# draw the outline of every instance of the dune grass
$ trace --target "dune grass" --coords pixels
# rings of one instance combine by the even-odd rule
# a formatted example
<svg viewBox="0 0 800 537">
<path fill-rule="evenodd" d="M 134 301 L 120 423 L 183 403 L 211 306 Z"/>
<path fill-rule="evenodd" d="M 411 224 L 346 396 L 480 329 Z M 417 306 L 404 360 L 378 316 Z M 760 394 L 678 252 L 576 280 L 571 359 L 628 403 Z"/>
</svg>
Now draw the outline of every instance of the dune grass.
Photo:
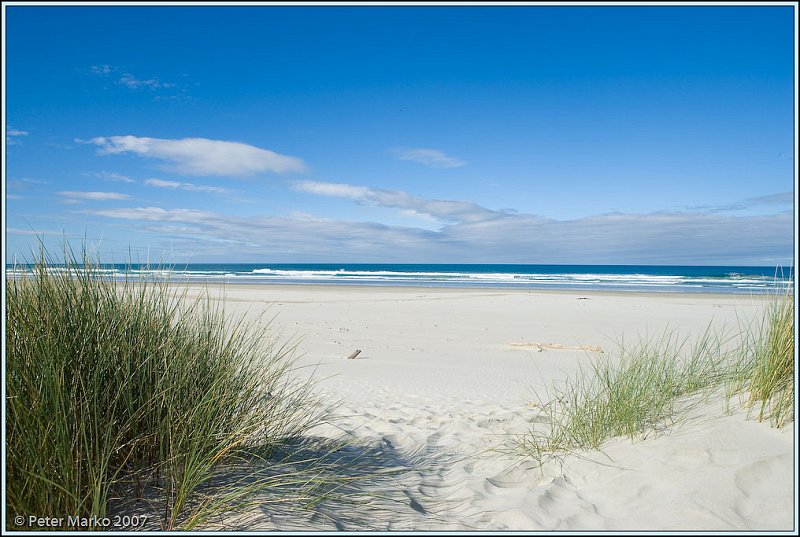
<svg viewBox="0 0 800 537">
<path fill-rule="evenodd" d="M 757 410 L 758 421 L 769 420 L 774 427 L 779 428 L 794 420 L 795 386 L 794 382 L 795 346 L 794 298 L 792 294 L 788 293 L 775 299 L 770 305 L 762 322 L 746 331 L 743 340 L 738 372 L 732 383 L 732 392 L 746 395 L 745 405 Z"/>
<path fill-rule="evenodd" d="M 547 426 L 543 429 L 534 428 L 514 440 L 513 452 L 534 458 L 540 465 L 549 460 L 582 450 L 600 450 L 606 441 L 615 437 L 627 437 L 635 441 L 659 433 L 679 420 L 694 403 L 711 393 L 726 388 L 728 395 L 747 392 L 748 404 L 758 407 L 758 419 L 771 419 L 773 426 L 780 427 L 793 420 L 794 398 L 794 309 L 793 294 L 773 298 L 762 323 L 745 328 L 735 341 L 708 330 L 694 344 L 670 332 L 655 340 L 643 340 L 633 345 L 619 344 L 619 359 L 605 358 L 593 362 L 590 370 L 580 370 L 577 375 L 560 384 L 554 384 L 546 397 L 536 405 L 542 409 L 547 419 Z"/>
<path fill-rule="evenodd" d="M 657 339 L 641 341 L 631 346 L 619 344 L 619 359 L 603 357 L 592 363 L 590 370 L 581 369 L 575 376 L 552 386 L 547 401 L 538 405 L 545 413 L 549 427 L 547 431 L 533 430 L 517 439 L 519 449 L 541 462 L 550 457 L 580 450 L 597 450 L 610 438 L 624 436 L 634 439 L 642 439 L 669 426 L 679 418 L 677 403 L 686 395 L 701 393 L 720 384 L 727 366 L 728 356 L 721 351 L 724 341 L 707 330 L 686 354 L 687 341 L 672 333 L 666 333 Z"/>
<path fill-rule="evenodd" d="M 30 275 L 6 280 L 7 305 L 6 348 L 7 516 L 22 513 L 105 517 L 122 507 L 149 499 L 158 516 L 146 529 L 184 529 L 195 527 L 214 514 L 241 503 L 246 495 L 281 486 L 305 498 L 318 482 L 308 475 L 294 475 L 282 481 L 274 475 L 259 477 L 275 448 L 285 445 L 320 419 L 310 393 L 310 382 L 291 381 L 292 348 L 274 344 L 260 324 L 228 319 L 209 299 L 190 301 L 166 282 L 111 281 L 85 256 L 79 264 L 69 251 L 66 265 L 56 266 L 44 252 Z M 211 485 L 223 468 L 238 468 L 239 484 L 216 495 Z"/>
</svg>

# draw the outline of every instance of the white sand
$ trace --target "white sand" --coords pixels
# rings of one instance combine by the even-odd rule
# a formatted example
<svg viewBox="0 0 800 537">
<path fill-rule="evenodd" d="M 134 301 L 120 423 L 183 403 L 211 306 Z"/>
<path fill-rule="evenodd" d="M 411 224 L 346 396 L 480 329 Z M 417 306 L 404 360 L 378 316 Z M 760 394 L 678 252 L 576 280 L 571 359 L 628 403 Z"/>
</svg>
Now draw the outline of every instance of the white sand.
<svg viewBox="0 0 800 537">
<path fill-rule="evenodd" d="M 327 507 L 305 517 L 270 516 L 266 509 L 246 529 L 315 530 L 349 529 L 438 531 L 445 530 L 792 530 L 794 522 L 794 424 L 780 431 L 751 419 L 735 403 L 727 414 L 721 397 L 703 404 L 686 420 L 659 436 L 640 441 L 613 439 L 599 452 L 570 456 L 543 466 L 502 452 L 512 438 L 544 419 L 534 402 L 534 390 L 545 399 L 552 381 L 570 375 L 603 355 L 615 356 L 617 341 L 660 336 L 667 330 L 697 338 L 709 325 L 735 333 L 742 322 L 759 314 L 765 305 L 764 298 L 743 296 L 364 287 L 243 285 L 225 287 L 226 312 L 254 315 L 266 308 L 281 339 L 298 337 L 299 364 L 315 364 L 319 392 L 341 401 L 335 423 L 315 429 L 315 435 L 354 438 L 407 470 L 379 483 L 381 498 L 361 507 Z M 362 350 L 356 359 L 346 359 L 356 349 Z"/>
</svg>

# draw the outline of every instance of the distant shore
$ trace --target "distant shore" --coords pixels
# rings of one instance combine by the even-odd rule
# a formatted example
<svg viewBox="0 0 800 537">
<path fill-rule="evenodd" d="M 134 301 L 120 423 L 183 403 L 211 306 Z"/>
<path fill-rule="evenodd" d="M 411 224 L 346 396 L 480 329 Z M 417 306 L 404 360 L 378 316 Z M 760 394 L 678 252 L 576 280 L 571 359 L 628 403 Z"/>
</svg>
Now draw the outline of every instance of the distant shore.
<svg viewBox="0 0 800 537">
<path fill-rule="evenodd" d="M 587 291 L 592 290 L 671 293 L 767 294 L 781 291 L 791 284 L 791 268 L 738 266 L 572 265 L 454 264 L 271 264 L 264 263 L 196 264 L 134 264 L 104 264 L 97 267 L 96 274 L 115 279 L 163 279 L 191 283 L 250 284 L 267 283 L 281 285 L 338 285 L 350 287 L 414 287 L 460 289 L 519 289 L 537 291 L 564 290 Z M 30 271 L 31 265 L 19 265 L 13 270 Z M 50 271 L 64 270 L 52 265 Z"/>
</svg>

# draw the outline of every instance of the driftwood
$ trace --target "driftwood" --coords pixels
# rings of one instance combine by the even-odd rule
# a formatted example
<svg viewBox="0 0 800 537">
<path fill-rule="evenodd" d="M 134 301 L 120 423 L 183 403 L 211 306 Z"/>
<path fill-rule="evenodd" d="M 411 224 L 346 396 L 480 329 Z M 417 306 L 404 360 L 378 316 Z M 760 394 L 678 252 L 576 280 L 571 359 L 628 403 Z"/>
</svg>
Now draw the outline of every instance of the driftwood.
<svg viewBox="0 0 800 537">
<path fill-rule="evenodd" d="M 361 350 L 355 350 L 352 354 L 348 356 L 348 359 L 355 359 L 361 352 Z"/>
</svg>

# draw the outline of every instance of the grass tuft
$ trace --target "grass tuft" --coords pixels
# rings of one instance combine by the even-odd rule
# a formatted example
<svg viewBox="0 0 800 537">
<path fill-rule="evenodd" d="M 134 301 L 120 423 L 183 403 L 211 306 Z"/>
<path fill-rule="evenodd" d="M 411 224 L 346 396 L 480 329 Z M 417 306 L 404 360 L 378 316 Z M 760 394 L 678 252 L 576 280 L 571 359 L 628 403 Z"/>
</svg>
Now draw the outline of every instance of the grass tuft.
<svg viewBox="0 0 800 537">
<path fill-rule="evenodd" d="M 747 393 L 746 405 L 758 412 L 757 417 L 759 421 L 768 420 L 777 429 L 793 421 L 795 393 L 794 377 L 795 357 L 794 350 L 795 340 L 794 299 L 793 294 L 787 293 L 771 303 L 761 324 L 754 328 L 750 327 L 745 333 L 741 350 L 738 372 L 732 384 L 732 393 Z"/>
<path fill-rule="evenodd" d="M 624 436 L 634 439 L 641 439 L 670 425 L 678 416 L 676 404 L 684 396 L 706 390 L 716 385 L 722 377 L 725 355 L 720 350 L 724 342 L 707 331 L 685 356 L 684 350 L 688 342 L 679 340 L 674 334 L 666 333 L 658 340 L 642 341 L 630 347 L 620 343 L 618 360 L 604 357 L 593 363 L 590 371 L 581 370 L 576 376 L 553 386 L 549 401 L 538 405 L 544 410 L 549 426 L 548 431 L 532 430 L 518 440 L 519 448 L 540 462 L 548 457 L 580 450 L 597 450 L 610 438 Z"/>
<path fill-rule="evenodd" d="M 274 344 L 258 321 L 230 320 L 208 297 L 190 301 L 167 282 L 113 281 L 84 254 L 80 262 L 67 246 L 64 264 L 55 264 L 45 251 L 29 274 L 6 280 L 7 311 L 6 350 L 7 512 L 107 517 L 113 512 L 155 502 L 161 529 L 195 528 L 210 516 L 242 502 L 246 495 L 282 486 L 278 477 L 259 478 L 274 451 L 300 435 L 320 419 L 310 393 L 310 382 L 291 381 L 292 348 Z M 228 487 L 215 496 L 212 485 L 222 468 L 253 469 L 246 486 Z M 291 489 L 306 497 L 315 483 L 299 486 L 301 478 L 292 475 Z"/>
<path fill-rule="evenodd" d="M 747 392 L 750 406 L 758 409 L 758 420 L 769 419 L 775 427 L 781 427 L 794 420 L 794 304 L 792 292 L 771 302 L 762 323 L 744 330 L 731 351 L 731 341 L 707 330 L 687 352 L 687 340 L 680 341 L 674 334 L 667 334 L 656 340 L 644 340 L 632 346 L 619 345 L 619 359 L 604 358 L 593 363 L 590 371 L 583 370 L 562 384 L 554 384 L 548 399 L 535 405 L 543 409 L 547 422 L 545 429 L 533 429 L 515 439 L 513 451 L 532 458 L 540 464 L 580 450 L 599 450 L 608 439 L 625 436 L 635 441 L 659 433 L 673 424 L 700 398 L 727 385 L 729 395 Z"/>
</svg>

